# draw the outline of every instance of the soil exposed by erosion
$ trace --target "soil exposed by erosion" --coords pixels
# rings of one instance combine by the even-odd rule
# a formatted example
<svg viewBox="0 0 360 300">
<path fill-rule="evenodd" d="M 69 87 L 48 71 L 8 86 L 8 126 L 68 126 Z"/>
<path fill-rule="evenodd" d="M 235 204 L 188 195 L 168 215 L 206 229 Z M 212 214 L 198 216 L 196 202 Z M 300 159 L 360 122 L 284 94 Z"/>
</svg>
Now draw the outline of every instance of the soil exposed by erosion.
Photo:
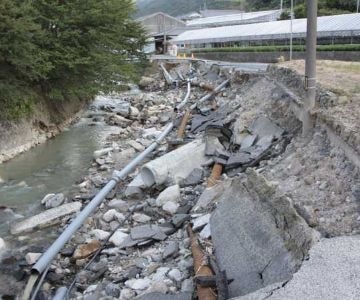
<svg viewBox="0 0 360 300">
<path fill-rule="evenodd" d="M 86 103 L 73 101 L 74 102 L 66 102 L 56 105 L 52 105 L 39 102 L 34 110 L 34 114 L 30 117 L 15 121 L 4 121 L 0 122 L 0 163 L 7 161 L 16 156 L 40 144 L 62 132 L 65 128 L 77 120 L 81 114 L 81 110 L 85 107 Z"/>
<path fill-rule="evenodd" d="M 101 206 L 85 223 L 52 263 L 40 292 L 43 298 L 51 297 L 59 286 L 69 286 L 75 280 L 70 298 L 123 299 L 195 299 L 198 293 L 217 294 L 224 298 L 264 299 L 276 293 L 278 299 L 287 299 L 286 291 L 293 296 L 307 271 L 321 262 L 324 273 L 335 267 L 326 261 L 334 255 L 329 249 L 329 243 L 339 244 L 338 240 L 327 238 L 336 236 L 353 235 L 353 240 L 348 240 L 349 252 L 343 259 L 350 258 L 360 230 L 359 197 L 360 172 L 341 148 L 331 142 L 319 116 L 312 137 L 301 137 L 301 125 L 292 109 L 294 94 L 301 99 L 303 92 L 298 75 L 283 69 L 272 69 L 269 74 L 243 72 L 236 66 L 222 67 L 199 62 L 163 62 L 168 73 L 165 77 L 159 62 L 155 62 L 152 70 L 141 81 L 142 92 L 137 95 L 118 95 L 123 104 L 119 106 L 105 105 L 100 114 L 105 122 L 119 128 L 119 132 L 108 136 L 104 149 L 95 152 L 93 162 L 86 177 L 80 179 L 76 191 L 65 201 L 58 195 L 49 195 L 42 201 L 48 210 L 61 208 L 64 202 L 87 204 L 111 176 L 113 168 L 120 169 L 136 155 L 152 143 L 169 121 L 173 120 L 176 127 L 167 139 L 145 161 L 145 168 L 140 166 L 111 192 Z M 32 240 L 24 238 L 28 233 L 22 231 L 20 222 L 12 225 L 19 248 L 5 251 L 0 267 L 8 273 L 6 286 L 0 286 L 0 295 L 18 295 L 29 274 L 31 267 L 50 244 L 40 239 L 41 231 L 31 233 Z M 187 123 L 184 140 L 177 131 L 185 111 L 174 112 L 174 107 L 183 100 L 187 91 L 186 77 L 193 79 L 189 104 L 193 104 L 215 86 L 229 79 L 229 85 L 218 93 L 192 110 L 192 119 Z M 328 109 L 341 109 L 338 98 L 321 89 L 319 95 L 324 104 L 320 108 L 324 113 Z M 54 235 L 58 235 L 75 216 L 56 216 L 57 228 L 49 227 Z M 345 142 L 356 141 L 356 132 L 344 139 L 344 135 L 339 135 Z M 85 266 L 97 250 L 100 251 L 90 266 Z M 356 287 L 349 285 L 349 295 L 356 292 Z M 218 169 L 222 169 L 220 178 L 215 176 Z M 349 275 L 342 271 L 340 278 Z M 209 272 L 217 276 L 208 278 Z"/>
</svg>

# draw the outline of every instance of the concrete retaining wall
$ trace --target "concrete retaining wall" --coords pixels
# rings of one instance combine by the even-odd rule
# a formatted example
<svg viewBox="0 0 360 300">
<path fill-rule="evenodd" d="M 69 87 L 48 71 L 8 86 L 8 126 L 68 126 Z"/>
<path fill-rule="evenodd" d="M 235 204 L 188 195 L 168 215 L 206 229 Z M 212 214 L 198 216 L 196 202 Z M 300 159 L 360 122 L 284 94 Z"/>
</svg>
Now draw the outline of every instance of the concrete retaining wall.
<svg viewBox="0 0 360 300">
<path fill-rule="evenodd" d="M 248 62 L 271 63 L 276 63 L 278 58 L 282 56 L 287 60 L 289 60 L 289 52 L 230 52 L 226 53 L 222 52 L 215 52 L 211 53 L 196 53 L 194 57 L 213 60 L 229 61 L 232 62 Z M 356 61 L 360 61 L 360 51 L 326 51 L 322 52 L 318 52 L 317 55 L 318 59 L 329 60 Z M 293 59 L 305 59 L 305 52 L 293 52 Z"/>
</svg>

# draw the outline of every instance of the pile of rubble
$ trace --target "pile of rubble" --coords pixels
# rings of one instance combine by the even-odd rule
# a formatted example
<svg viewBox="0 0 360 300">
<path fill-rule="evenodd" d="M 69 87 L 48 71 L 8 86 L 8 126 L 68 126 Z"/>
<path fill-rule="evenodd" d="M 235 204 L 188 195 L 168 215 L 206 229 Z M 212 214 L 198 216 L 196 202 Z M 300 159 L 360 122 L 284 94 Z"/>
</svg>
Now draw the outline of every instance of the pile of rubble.
<svg viewBox="0 0 360 300">
<path fill-rule="evenodd" d="M 140 84 L 143 91 L 138 94 L 126 94 L 114 97 L 114 106 L 102 107 L 104 121 L 121 128 L 119 134 L 109 136 L 107 147 L 94 153 L 94 162 L 87 177 L 79 183 L 79 193 L 71 199 L 66 199 L 61 195 L 47 195 L 42 202 L 49 211 L 58 209 L 56 217 L 62 228 L 72 220 L 72 213 L 79 210 L 81 205 L 88 203 L 107 181 L 113 168 L 121 169 L 137 154 L 150 145 L 169 121 L 173 120 L 179 128 L 186 111 L 174 111 L 174 107 L 181 102 L 186 93 L 186 78 L 192 78 L 193 84 L 189 104 L 193 104 L 204 95 L 229 78 L 230 85 L 191 111 L 192 117 L 185 129 L 185 137 L 174 131 L 165 143 L 161 144 L 147 161 L 111 192 L 96 213 L 90 217 L 52 264 L 41 291 L 43 297 L 50 297 L 58 286 L 69 286 L 74 279 L 72 298 L 101 299 L 191 299 L 197 295 L 200 299 L 224 299 L 248 294 L 276 283 L 289 281 L 307 257 L 311 247 L 320 237 L 315 224 L 303 214 L 304 207 L 294 205 L 293 196 L 276 181 L 286 160 L 300 141 L 299 131 L 301 126 L 289 109 L 289 99 L 277 84 L 264 76 L 255 74 L 250 75 L 234 70 L 199 63 L 190 65 L 188 63 L 160 65 L 159 72 L 143 79 Z M 24 221 L 13 225 L 12 232 L 18 234 L 28 229 Z M 26 260 L 28 265 L 35 263 L 40 253 L 27 253 Z M 65 205 L 73 205 L 72 210 L 59 210 Z M 99 116 L 93 115 L 95 125 Z"/>
</svg>

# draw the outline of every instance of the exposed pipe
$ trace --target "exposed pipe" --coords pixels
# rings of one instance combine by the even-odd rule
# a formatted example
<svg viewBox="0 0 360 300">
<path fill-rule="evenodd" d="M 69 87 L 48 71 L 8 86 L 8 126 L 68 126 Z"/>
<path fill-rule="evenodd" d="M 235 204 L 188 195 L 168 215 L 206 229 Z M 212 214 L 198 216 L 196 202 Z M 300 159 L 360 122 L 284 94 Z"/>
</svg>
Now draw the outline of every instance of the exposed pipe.
<svg viewBox="0 0 360 300">
<path fill-rule="evenodd" d="M 60 287 L 57 291 L 53 298 L 51 299 L 54 300 L 61 300 L 65 299 L 67 292 L 68 291 L 66 287 Z"/>
<path fill-rule="evenodd" d="M 208 94 L 202 98 L 196 103 L 194 103 L 191 107 L 190 105 L 190 110 L 191 110 L 195 109 L 198 105 L 208 100 L 215 95 L 221 91 L 230 81 L 230 79 L 225 80 L 225 81 L 215 88 L 213 92 Z"/>
<path fill-rule="evenodd" d="M 121 171 L 114 171 L 113 177 L 105 186 L 79 214 L 40 258 L 33 267 L 31 271 L 41 274 L 63 247 L 70 239 L 75 232 L 80 228 L 83 223 L 103 201 L 108 193 L 115 187 L 118 182 L 134 170 L 139 163 L 144 160 L 146 156 L 152 152 L 166 136 L 170 133 L 174 126 L 173 122 L 169 123 L 165 129 L 155 142 L 153 143 L 133 160 Z M 207 95 L 198 101 L 201 103 L 211 98 L 215 94 L 228 84 L 229 80 L 226 80 L 215 89 L 214 92 Z M 198 104 L 196 103 L 191 107 L 195 108 Z"/>
<path fill-rule="evenodd" d="M 172 84 L 174 81 L 174 80 L 170 74 L 166 69 L 162 63 L 160 65 L 164 73 L 164 76 L 168 84 Z"/>
<path fill-rule="evenodd" d="M 64 246 L 71 238 L 74 233 L 81 227 L 84 222 L 104 200 L 106 196 L 110 193 L 120 180 L 124 178 L 136 168 L 138 164 L 144 160 L 165 138 L 172 130 L 174 127 L 174 123 L 172 122 L 167 125 L 163 131 L 153 143 L 128 164 L 125 168 L 120 171 L 115 170 L 113 173 L 113 177 L 100 191 L 82 211 L 77 216 L 39 259 L 31 270 L 34 275 L 41 274 L 45 271 L 52 261 Z M 226 80 L 221 84 L 211 93 L 202 98 L 196 103 L 191 106 L 191 109 L 195 109 L 198 104 L 206 101 L 218 92 L 229 83 L 230 80 Z M 163 71 L 170 75 L 166 70 L 162 64 Z"/>
<path fill-rule="evenodd" d="M 223 171 L 223 165 L 219 164 L 220 163 L 215 163 L 213 167 L 211 175 L 208 179 L 207 186 L 208 188 L 212 187 L 217 184 L 217 182 L 219 179 Z"/>
<path fill-rule="evenodd" d="M 187 110 L 184 115 L 181 123 L 178 130 L 177 136 L 179 139 L 183 139 L 185 135 L 186 126 L 188 122 L 191 117 L 191 111 L 189 110 Z"/>
<path fill-rule="evenodd" d="M 191 91 L 191 82 L 188 78 L 187 83 L 187 92 L 184 99 L 180 104 L 176 106 L 176 111 L 180 111 L 187 103 L 189 99 Z"/>
<path fill-rule="evenodd" d="M 166 127 L 154 143 L 153 143 L 133 160 L 122 170 L 113 172 L 113 177 L 97 195 L 92 200 L 79 214 L 40 258 L 32 268 L 32 272 L 42 273 L 47 267 L 76 231 L 80 228 L 83 223 L 103 201 L 108 193 L 113 189 L 120 180 L 124 178 L 135 169 L 138 164 L 145 159 L 147 155 L 151 153 L 173 129 L 174 125 L 171 121 Z"/>
<path fill-rule="evenodd" d="M 191 249 L 194 262 L 194 267 L 195 277 L 200 276 L 212 276 L 214 275 L 211 269 L 206 262 L 206 257 L 200 247 L 197 237 L 194 233 L 190 225 L 188 225 L 187 230 L 191 243 Z M 217 298 L 215 293 L 211 287 L 204 287 L 197 283 L 197 295 L 199 300 L 216 300 Z"/>
</svg>

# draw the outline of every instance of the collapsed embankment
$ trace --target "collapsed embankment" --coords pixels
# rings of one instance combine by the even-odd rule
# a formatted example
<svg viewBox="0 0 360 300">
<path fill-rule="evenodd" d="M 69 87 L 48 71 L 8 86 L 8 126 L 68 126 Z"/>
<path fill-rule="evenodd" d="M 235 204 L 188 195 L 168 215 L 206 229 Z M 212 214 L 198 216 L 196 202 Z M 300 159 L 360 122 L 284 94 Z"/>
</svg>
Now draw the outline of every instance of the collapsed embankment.
<svg viewBox="0 0 360 300">
<path fill-rule="evenodd" d="M 65 127 L 69 125 L 78 118 L 79 114 L 86 104 L 86 101 L 80 101 L 75 99 L 70 102 L 66 101 L 59 103 L 49 103 L 44 100 L 37 103 L 31 116 L 15 121 L 0 121 L 0 163 L 4 162 L 32 148 L 39 144 L 43 143 L 48 139 L 53 137 L 62 132 Z"/>
<path fill-rule="evenodd" d="M 178 79 L 178 86 L 166 84 L 160 67 L 159 72 L 142 79 L 143 92 L 139 95 L 123 95 L 123 100 L 129 104 L 130 112 L 125 116 L 112 111 L 105 120 L 122 128 L 120 133 L 109 137 L 107 147 L 95 153 L 89 175 L 79 181 L 78 193 L 67 201 L 78 207 L 86 205 L 111 176 L 113 168 L 121 169 L 139 152 L 149 145 L 169 121 L 173 120 L 177 126 L 168 139 L 149 157 L 144 168 L 140 167 L 118 185 L 60 253 L 52 263 L 41 290 L 43 297 L 50 297 L 59 286 L 69 286 L 75 280 L 71 298 L 102 297 L 126 299 L 191 299 L 205 292 L 215 300 L 215 293 L 224 298 L 264 299 L 272 296 L 276 299 L 287 299 L 286 292 L 290 295 L 302 292 L 299 286 L 325 286 L 321 274 L 331 273 L 334 267 L 339 270 L 338 285 L 349 278 L 356 269 L 347 270 L 348 263 L 330 264 L 334 252 L 324 250 L 338 245 L 340 240 L 328 238 L 351 235 L 355 236 L 345 242 L 346 256 L 339 255 L 346 263 L 358 242 L 356 237 L 360 232 L 358 205 L 359 200 L 359 169 L 341 146 L 346 144 L 356 153 L 350 142 L 358 137 L 358 132 L 350 132 L 348 141 L 333 128 L 329 128 L 343 143 L 334 143 L 319 119 L 311 136 L 302 138 L 298 114 L 302 108 L 303 90 L 300 76 L 284 69 L 272 69 L 266 74 L 252 74 L 243 72 L 235 66 L 223 67 L 196 62 L 190 67 L 188 63 L 173 62 L 165 65 L 172 77 Z M 17 251 L 8 254 L 1 267 L 13 277 L 12 266 L 15 260 L 25 279 L 33 264 L 48 247 L 49 243 L 25 240 L 20 228 L 26 221 L 11 226 L 22 245 Z M 230 84 L 206 102 L 192 110 L 193 115 L 186 128 L 185 139 L 180 139 L 177 131 L 184 112 L 174 113 L 174 107 L 185 97 L 188 76 L 194 80 L 189 102 L 193 104 L 206 93 L 205 89 L 230 79 Z M 313 116 L 324 115 L 339 105 L 337 97 L 319 89 L 319 109 Z M 60 228 L 64 228 L 73 218 L 69 211 L 66 216 L 56 217 Z M 43 200 L 47 208 L 59 205 L 56 197 L 50 195 Z M 302 276 L 311 266 L 320 267 L 322 272 L 309 272 L 319 275 L 311 277 Z M 332 281 L 323 290 L 338 296 L 337 287 Z M 358 292 L 356 285 L 348 284 L 349 294 Z M 99 254 L 88 267 L 89 258 L 99 249 Z M 252 297 L 252 293 L 263 288 L 269 289 Z M 221 177 L 215 176 L 220 168 Z"/>
</svg>

